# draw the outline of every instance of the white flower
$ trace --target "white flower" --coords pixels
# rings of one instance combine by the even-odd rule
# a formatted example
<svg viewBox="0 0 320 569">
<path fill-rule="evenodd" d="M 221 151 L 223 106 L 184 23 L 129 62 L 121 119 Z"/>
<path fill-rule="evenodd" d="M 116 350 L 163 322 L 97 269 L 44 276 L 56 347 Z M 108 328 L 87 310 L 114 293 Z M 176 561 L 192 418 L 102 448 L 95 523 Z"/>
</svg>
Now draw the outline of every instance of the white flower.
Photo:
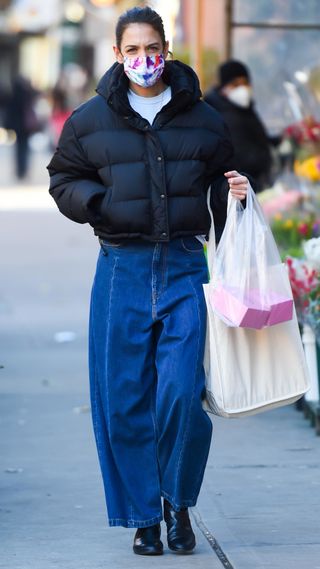
<svg viewBox="0 0 320 569">
<path fill-rule="evenodd" d="M 315 269 L 320 270 L 320 237 L 316 238 L 313 238 L 303 243 L 303 248 L 305 256 L 307 260 Z"/>
</svg>

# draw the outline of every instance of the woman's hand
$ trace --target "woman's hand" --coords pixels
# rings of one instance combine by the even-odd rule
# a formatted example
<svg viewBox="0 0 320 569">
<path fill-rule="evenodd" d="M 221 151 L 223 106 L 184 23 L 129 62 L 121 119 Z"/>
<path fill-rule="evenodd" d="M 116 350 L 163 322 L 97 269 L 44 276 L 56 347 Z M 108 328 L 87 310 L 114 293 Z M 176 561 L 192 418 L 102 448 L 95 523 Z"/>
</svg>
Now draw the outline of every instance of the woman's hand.
<svg viewBox="0 0 320 569">
<path fill-rule="evenodd" d="M 241 200 L 245 200 L 248 190 L 249 182 L 247 178 L 236 171 L 229 171 L 224 174 L 228 180 L 230 193 L 236 199 Z"/>
</svg>

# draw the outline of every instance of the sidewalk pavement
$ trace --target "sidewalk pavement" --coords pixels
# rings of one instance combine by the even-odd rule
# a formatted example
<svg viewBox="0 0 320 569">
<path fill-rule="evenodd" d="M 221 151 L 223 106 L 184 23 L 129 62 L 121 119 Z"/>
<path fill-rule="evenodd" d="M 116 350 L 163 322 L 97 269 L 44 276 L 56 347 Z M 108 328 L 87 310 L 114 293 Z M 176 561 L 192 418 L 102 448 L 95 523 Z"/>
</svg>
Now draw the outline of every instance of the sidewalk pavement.
<svg viewBox="0 0 320 569">
<path fill-rule="evenodd" d="M 161 568 L 242 569 L 320 569 L 319 503 L 320 499 L 320 440 L 293 406 L 238 420 L 214 419 L 214 436 L 205 478 L 197 506 L 191 511 L 198 544 L 197 553 L 186 557 L 176 556 L 167 550 L 163 557 L 146 558 L 132 554 L 133 530 L 107 527 L 104 499 L 90 416 L 86 353 L 88 306 L 98 247 L 89 227 L 71 223 L 48 205 L 41 208 L 2 206 L 4 194 L 0 189 L 1 278 L 0 283 L 0 454 L 1 458 L 0 481 L 2 492 L 0 511 L 1 569 L 93 569 L 157 567 Z"/>
</svg>

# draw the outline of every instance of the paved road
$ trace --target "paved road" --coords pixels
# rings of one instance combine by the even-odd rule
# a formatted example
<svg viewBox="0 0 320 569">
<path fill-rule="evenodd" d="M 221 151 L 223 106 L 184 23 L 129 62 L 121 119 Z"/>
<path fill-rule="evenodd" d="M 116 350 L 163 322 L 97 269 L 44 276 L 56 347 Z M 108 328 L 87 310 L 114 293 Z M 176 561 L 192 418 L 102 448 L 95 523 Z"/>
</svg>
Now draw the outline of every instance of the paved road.
<svg viewBox="0 0 320 569">
<path fill-rule="evenodd" d="M 163 557 L 151 559 L 134 556 L 131 549 L 134 530 L 107 527 L 104 500 L 90 417 L 86 356 L 88 304 L 97 251 L 97 243 L 89 227 L 71 223 L 52 208 L 44 186 L 32 188 L 34 205 L 27 199 L 21 200 L 21 190 L 11 186 L 12 195 L 0 190 L 0 236 L 1 248 L 0 311 L 0 424 L 1 545 L 0 567 L 4 569 L 62 569 L 139 568 L 143 565 L 164 568 L 243 569 L 320 569 L 319 503 L 320 499 L 320 440 L 298 412 L 291 407 L 240 420 L 214 419 L 214 438 L 204 482 L 198 504 L 192 513 L 198 541 L 197 555 L 179 558 L 168 552 Z M 218 545 L 231 562 L 221 562 L 216 553 L 223 559 Z"/>
</svg>

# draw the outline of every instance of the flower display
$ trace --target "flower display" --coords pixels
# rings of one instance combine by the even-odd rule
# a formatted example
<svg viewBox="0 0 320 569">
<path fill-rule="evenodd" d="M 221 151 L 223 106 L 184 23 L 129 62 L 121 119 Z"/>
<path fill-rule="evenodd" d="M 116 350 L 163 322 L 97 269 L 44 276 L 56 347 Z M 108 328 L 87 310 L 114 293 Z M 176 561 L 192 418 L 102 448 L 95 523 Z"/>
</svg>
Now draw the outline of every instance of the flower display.
<svg viewBox="0 0 320 569">
<path fill-rule="evenodd" d="M 306 259 L 313 268 L 319 271 L 320 271 L 320 237 L 316 238 L 313 238 L 303 243 L 303 249 L 305 256 Z"/>
<path fill-rule="evenodd" d="M 311 326 L 314 332 L 317 339 L 318 343 L 320 343 L 320 282 L 318 286 L 311 291 L 308 297 L 308 303 L 304 311 L 304 321 Z"/>
<path fill-rule="evenodd" d="M 271 221 L 271 228 L 278 246 L 283 257 L 287 255 L 295 257 L 302 257 L 304 253 L 303 242 L 310 239 L 320 237 L 320 219 L 313 214 L 302 213 L 299 215 L 297 211 L 295 214 L 290 216 L 289 213 L 276 213 Z"/>
<path fill-rule="evenodd" d="M 315 120 L 314 117 L 308 117 L 286 128 L 283 134 L 284 136 L 284 140 L 290 143 L 292 153 L 294 157 L 294 171 L 296 175 L 309 180 L 312 182 L 316 182 L 320 180 L 320 123 Z"/>
<path fill-rule="evenodd" d="M 314 117 L 310 116 L 294 124 L 287 127 L 284 132 L 284 137 L 289 140 L 289 141 L 303 152 L 305 145 L 312 144 L 319 145 L 320 150 L 320 123 L 315 120 Z"/>
<path fill-rule="evenodd" d="M 286 260 L 287 267 L 294 300 L 298 318 L 302 323 L 304 320 L 306 311 L 309 305 L 310 299 L 310 294 L 315 290 L 320 287 L 319 275 L 319 271 L 311 265 L 309 265 L 307 261 L 303 259 L 299 259 L 292 257 L 287 257 Z"/>
<path fill-rule="evenodd" d="M 294 298 L 295 300 L 304 298 L 307 295 L 318 285 L 318 271 L 314 268 L 306 263 L 305 260 L 298 259 L 291 257 L 287 257 L 286 261 L 288 268 L 290 281 Z"/>
<path fill-rule="evenodd" d="M 263 210 L 265 215 L 269 220 L 273 215 L 275 218 L 278 213 L 287 211 L 296 208 L 303 200 L 303 196 L 299 190 L 288 190 L 284 191 L 282 188 L 280 191 L 276 187 L 265 190 L 257 195 L 259 202 Z"/>
<path fill-rule="evenodd" d="M 300 161 L 296 160 L 294 163 L 294 170 L 297 175 L 308 179 L 313 182 L 320 181 L 320 154 L 317 156 L 313 156 L 305 160 Z"/>
</svg>

